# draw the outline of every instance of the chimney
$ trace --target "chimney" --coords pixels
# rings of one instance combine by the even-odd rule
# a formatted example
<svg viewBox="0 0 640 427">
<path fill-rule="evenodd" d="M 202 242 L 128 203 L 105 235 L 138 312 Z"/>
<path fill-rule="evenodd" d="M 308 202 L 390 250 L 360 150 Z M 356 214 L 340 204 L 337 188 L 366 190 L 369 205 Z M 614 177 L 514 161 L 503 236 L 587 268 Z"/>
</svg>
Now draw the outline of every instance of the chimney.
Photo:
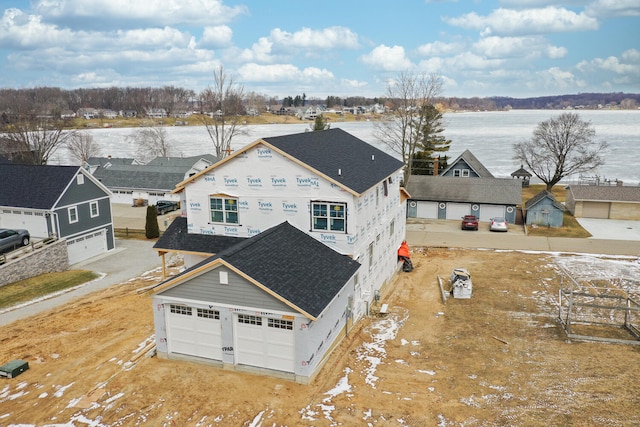
<svg viewBox="0 0 640 427">
<path fill-rule="evenodd" d="M 439 172 L 439 158 L 433 158 L 433 176 L 438 176 Z"/>
</svg>

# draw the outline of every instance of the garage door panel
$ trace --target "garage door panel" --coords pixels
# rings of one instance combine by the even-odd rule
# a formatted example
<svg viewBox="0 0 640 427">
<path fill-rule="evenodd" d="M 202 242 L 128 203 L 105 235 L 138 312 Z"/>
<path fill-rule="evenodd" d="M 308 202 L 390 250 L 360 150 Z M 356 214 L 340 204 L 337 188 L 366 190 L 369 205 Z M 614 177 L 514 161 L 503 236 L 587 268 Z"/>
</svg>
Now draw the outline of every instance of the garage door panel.
<svg viewBox="0 0 640 427">
<path fill-rule="evenodd" d="M 219 312 L 213 310 L 195 309 L 181 305 L 170 305 L 167 315 L 167 330 L 168 348 L 170 353 L 177 353 L 217 360 L 222 360 L 222 353 L 221 324 L 219 318 Z"/>
<path fill-rule="evenodd" d="M 295 364 L 293 321 L 246 315 L 239 314 L 236 320 L 236 363 L 287 372 L 293 372 Z"/>
<path fill-rule="evenodd" d="M 583 202 L 582 217 L 587 218 L 591 218 L 608 219 L 610 210 L 610 202 Z"/>
<path fill-rule="evenodd" d="M 417 218 L 434 219 L 438 219 L 438 203 L 434 202 L 418 201 L 417 204 Z"/>
<path fill-rule="evenodd" d="M 498 217 L 505 217 L 505 208 L 504 206 L 481 204 L 480 207 L 480 221 L 490 222 L 491 218 Z"/>
<path fill-rule="evenodd" d="M 467 203 L 450 203 L 452 202 L 446 204 L 446 220 L 461 220 L 462 217 L 471 213 L 471 204 Z"/>
<path fill-rule="evenodd" d="M 101 230 L 96 232 L 95 232 L 67 240 L 67 245 L 69 260 L 69 264 L 74 264 L 101 254 L 107 251 L 106 230 Z"/>
</svg>

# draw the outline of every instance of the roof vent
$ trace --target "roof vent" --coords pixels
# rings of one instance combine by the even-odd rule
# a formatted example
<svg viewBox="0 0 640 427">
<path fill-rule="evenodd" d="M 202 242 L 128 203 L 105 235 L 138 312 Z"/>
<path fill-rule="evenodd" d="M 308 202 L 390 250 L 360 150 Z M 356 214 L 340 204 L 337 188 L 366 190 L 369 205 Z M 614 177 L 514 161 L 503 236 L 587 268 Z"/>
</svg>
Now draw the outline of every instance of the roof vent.
<svg viewBox="0 0 640 427">
<path fill-rule="evenodd" d="M 373 153 L 371 156 L 371 160 L 374 161 L 375 161 L 375 156 Z"/>
<path fill-rule="evenodd" d="M 341 174 L 341 170 L 339 167 L 338 172 L 338 176 L 339 176 L 343 175 Z"/>
</svg>

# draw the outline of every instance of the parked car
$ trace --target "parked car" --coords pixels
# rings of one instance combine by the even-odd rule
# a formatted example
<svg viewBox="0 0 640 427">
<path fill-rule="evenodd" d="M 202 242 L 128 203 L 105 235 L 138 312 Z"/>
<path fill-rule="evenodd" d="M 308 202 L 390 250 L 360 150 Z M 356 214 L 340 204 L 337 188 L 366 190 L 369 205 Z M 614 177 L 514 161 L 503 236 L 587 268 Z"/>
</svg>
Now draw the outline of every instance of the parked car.
<svg viewBox="0 0 640 427">
<path fill-rule="evenodd" d="M 161 200 L 156 203 L 156 210 L 158 215 L 163 215 L 169 212 L 175 211 L 179 209 L 179 206 L 177 202 L 169 201 L 165 200 Z"/>
<path fill-rule="evenodd" d="M 478 230 L 478 223 L 479 225 L 478 218 L 474 215 L 466 215 L 462 218 L 461 229 L 464 230 Z"/>
<path fill-rule="evenodd" d="M 504 231 L 504 232 L 508 231 L 508 225 L 504 217 L 495 217 L 491 219 L 490 226 L 490 231 Z"/>
<path fill-rule="evenodd" d="M 30 235 L 28 231 L 23 229 L 19 229 L 15 230 L 11 229 L 6 229 L 2 228 L 0 231 L 0 253 L 8 252 L 17 248 L 21 246 L 27 246 L 30 241 Z"/>
</svg>

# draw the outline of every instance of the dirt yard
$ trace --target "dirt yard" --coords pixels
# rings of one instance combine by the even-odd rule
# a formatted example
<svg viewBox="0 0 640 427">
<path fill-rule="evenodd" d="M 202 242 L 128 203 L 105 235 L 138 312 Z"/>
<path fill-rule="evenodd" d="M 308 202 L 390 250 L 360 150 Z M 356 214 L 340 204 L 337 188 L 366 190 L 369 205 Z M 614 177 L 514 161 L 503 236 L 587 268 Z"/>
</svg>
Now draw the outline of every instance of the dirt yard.
<svg viewBox="0 0 640 427">
<path fill-rule="evenodd" d="M 31 369 L 13 379 L 0 379 L 0 426 L 305 426 L 640 426 L 640 346 L 568 341 L 556 319 L 559 274 L 554 261 L 561 255 L 512 252 L 412 248 L 413 273 L 400 273 L 394 286 L 382 298 L 390 307 L 389 315 L 367 317 L 345 338 L 312 384 L 304 385 L 201 365 L 144 356 L 153 338 L 151 297 L 139 290 L 159 281 L 159 271 L 79 300 L 55 312 L 46 313 L 0 328 L 0 361 L 27 360 Z M 466 267 L 473 276 L 473 297 L 467 300 L 450 298 L 443 303 L 436 275 L 447 278 L 454 267 Z M 632 266 L 637 260 L 625 260 Z"/>
</svg>

